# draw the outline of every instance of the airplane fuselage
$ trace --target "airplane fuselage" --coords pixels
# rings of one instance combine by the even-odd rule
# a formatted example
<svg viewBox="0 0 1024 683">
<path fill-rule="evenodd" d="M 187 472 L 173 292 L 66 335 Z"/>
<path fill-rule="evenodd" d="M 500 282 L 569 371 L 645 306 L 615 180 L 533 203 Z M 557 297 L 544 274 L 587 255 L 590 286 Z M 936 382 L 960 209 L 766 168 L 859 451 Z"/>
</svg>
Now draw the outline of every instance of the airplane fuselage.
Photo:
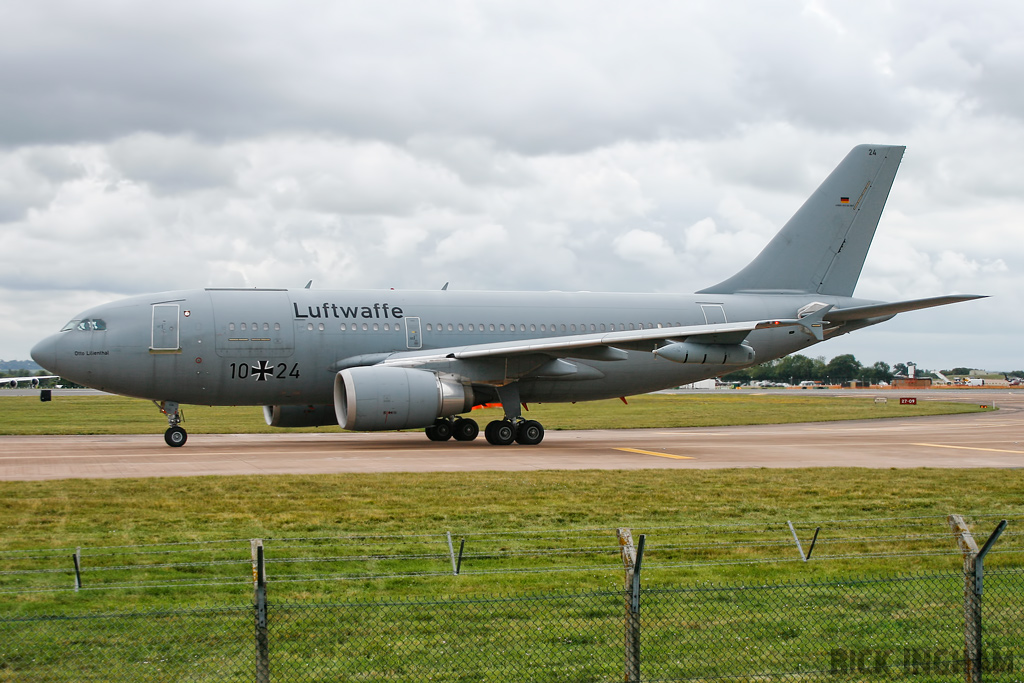
<svg viewBox="0 0 1024 683">
<path fill-rule="evenodd" d="M 103 320 L 102 329 L 81 329 L 75 324 L 40 347 L 47 366 L 67 379 L 105 391 L 142 398 L 208 405 L 281 405 L 330 404 L 333 400 L 333 378 L 340 369 L 396 353 L 579 334 L 795 317 L 798 309 L 813 300 L 845 307 L 868 303 L 858 299 L 817 295 L 692 295 L 570 292 L 460 292 L 456 291 L 207 289 L 170 292 L 134 297 L 82 312 L 82 320 Z M 624 349 L 625 358 L 610 361 L 591 358 L 583 351 L 571 360 L 578 370 L 559 376 L 522 376 L 519 395 L 524 402 L 560 402 L 624 396 L 671 387 L 722 374 L 751 364 L 675 363 L 650 353 L 651 348 Z M 796 327 L 753 331 L 745 342 L 755 350 L 758 364 L 816 344 L 816 340 Z"/>
</svg>

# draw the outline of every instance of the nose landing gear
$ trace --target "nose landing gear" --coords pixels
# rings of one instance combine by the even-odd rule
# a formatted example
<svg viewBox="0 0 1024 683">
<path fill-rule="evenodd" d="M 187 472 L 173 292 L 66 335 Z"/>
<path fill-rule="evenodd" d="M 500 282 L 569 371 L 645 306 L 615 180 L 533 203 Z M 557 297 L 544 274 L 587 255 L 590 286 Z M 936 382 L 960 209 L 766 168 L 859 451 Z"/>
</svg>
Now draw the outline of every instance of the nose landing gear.
<svg viewBox="0 0 1024 683">
<path fill-rule="evenodd" d="M 184 419 L 179 406 L 178 402 L 166 401 L 158 403 L 154 401 L 158 408 L 167 416 L 169 427 L 165 432 L 164 439 L 168 446 L 175 447 L 181 447 L 187 442 L 187 431 L 179 425 Z"/>
</svg>

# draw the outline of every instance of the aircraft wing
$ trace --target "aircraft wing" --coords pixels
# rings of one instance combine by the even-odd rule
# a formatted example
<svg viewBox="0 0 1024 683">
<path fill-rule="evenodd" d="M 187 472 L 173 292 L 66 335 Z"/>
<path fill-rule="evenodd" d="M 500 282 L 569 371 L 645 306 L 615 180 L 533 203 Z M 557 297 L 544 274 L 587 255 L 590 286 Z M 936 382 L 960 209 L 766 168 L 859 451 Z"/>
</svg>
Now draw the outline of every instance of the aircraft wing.
<svg viewBox="0 0 1024 683">
<path fill-rule="evenodd" d="M 882 303 L 841 309 L 833 308 L 823 317 L 827 322 L 834 323 L 857 321 L 881 317 L 891 317 L 899 313 L 982 298 L 986 298 L 986 295 L 950 295 L 945 296 L 888 303 Z"/>
<path fill-rule="evenodd" d="M 662 327 L 649 329 L 594 333 L 507 341 L 418 351 L 399 352 L 375 361 L 394 366 L 416 366 L 443 361 L 494 358 L 539 354 L 555 357 L 578 357 L 599 360 L 623 360 L 628 356 L 622 348 L 644 348 L 650 352 L 661 342 L 689 341 L 710 344 L 739 344 L 752 330 L 788 326 L 804 326 L 820 337 L 820 320 L 821 312 L 803 319 L 771 320 L 675 327 Z"/>
</svg>

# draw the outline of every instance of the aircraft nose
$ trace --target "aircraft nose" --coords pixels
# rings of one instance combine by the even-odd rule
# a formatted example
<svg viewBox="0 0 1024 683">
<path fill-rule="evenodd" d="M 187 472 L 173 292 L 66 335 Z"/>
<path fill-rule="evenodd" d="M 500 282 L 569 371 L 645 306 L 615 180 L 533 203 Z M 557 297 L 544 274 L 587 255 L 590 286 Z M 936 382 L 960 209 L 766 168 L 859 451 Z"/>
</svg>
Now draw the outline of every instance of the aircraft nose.
<svg viewBox="0 0 1024 683">
<path fill-rule="evenodd" d="M 51 373 L 57 373 L 56 362 L 56 346 L 57 340 L 55 335 L 46 338 L 39 342 L 31 349 L 30 354 L 33 360 L 39 365 Z"/>
</svg>

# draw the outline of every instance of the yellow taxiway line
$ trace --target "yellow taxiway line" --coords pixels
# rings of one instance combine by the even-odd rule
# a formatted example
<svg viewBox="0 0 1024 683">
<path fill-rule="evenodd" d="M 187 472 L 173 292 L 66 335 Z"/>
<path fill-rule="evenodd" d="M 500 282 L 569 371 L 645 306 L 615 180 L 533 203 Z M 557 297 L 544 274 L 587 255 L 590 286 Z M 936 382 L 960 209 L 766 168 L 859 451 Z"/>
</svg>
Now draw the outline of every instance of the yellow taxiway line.
<svg viewBox="0 0 1024 683">
<path fill-rule="evenodd" d="M 930 447 L 968 450 L 1017 454 L 1024 454 L 1024 451 L 1020 450 L 1015 450 L 999 449 L 979 447 L 960 446 L 939 444 L 919 443 L 915 443 L 916 446 Z"/>
<path fill-rule="evenodd" d="M 615 448 L 615 450 L 653 456 L 675 459 L 695 459 L 691 457 L 662 453 L 631 448 Z"/>
</svg>

